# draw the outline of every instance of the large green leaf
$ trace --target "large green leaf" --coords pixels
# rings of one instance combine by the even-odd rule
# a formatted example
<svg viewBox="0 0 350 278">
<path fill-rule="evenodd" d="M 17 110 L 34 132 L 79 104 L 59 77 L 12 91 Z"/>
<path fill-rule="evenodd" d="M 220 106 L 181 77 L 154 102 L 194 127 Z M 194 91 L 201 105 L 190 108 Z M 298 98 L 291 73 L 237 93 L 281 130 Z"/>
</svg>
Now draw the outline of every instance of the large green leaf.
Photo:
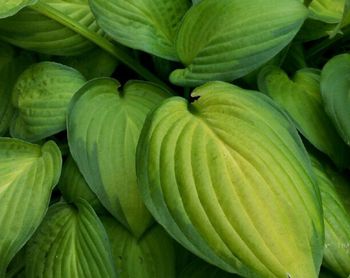
<svg viewBox="0 0 350 278">
<path fill-rule="evenodd" d="M 341 54 L 330 59 L 322 70 L 321 79 L 321 92 L 326 111 L 330 117 L 343 140 L 350 146 L 350 101 L 349 97 L 350 91 L 350 54 Z"/>
<path fill-rule="evenodd" d="M 158 225 L 156 225 L 145 232 L 145 234 L 139 239 L 135 237 L 114 219 L 110 217 L 103 217 L 102 220 L 108 234 L 110 240 L 115 263 L 120 278 L 175 278 L 175 257 L 173 241 L 165 231 Z"/>
<path fill-rule="evenodd" d="M 81 198 L 86 200 L 94 209 L 96 213 L 101 213 L 105 212 L 104 208 L 98 199 L 96 195 L 92 192 L 71 156 L 69 156 L 63 165 L 62 174 L 58 186 L 64 198 L 68 202 L 75 202 Z"/>
<path fill-rule="evenodd" d="M 273 102 L 260 93 L 244 90 L 227 83 L 219 82 L 211 82 L 198 88 L 192 93 L 192 97 L 200 98 L 191 104 L 178 96 L 165 101 L 148 117 L 141 134 L 137 154 L 137 172 L 140 190 L 147 207 L 158 222 L 179 242 L 197 255 L 229 272 L 235 272 L 245 277 L 317 277 L 322 258 L 324 233 L 321 202 L 318 189 L 313 178 L 309 159 L 294 127 L 285 115 Z"/>
<path fill-rule="evenodd" d="M 3 18 L 11 16 L 17 13 L 18 11 L 27 6 L 35 4 L 38 0 L 3 0 L 1 1 L 0 12 L 0 19 Z"/>
<path fill-rule="evenodd" d="M 61 170 L 61 154 L 56 144 L 51 141 L 46 143 L 42 147 L 11 138 L 0 138 L 0 235 L 0 278 L 4 277 L 7 266 L 11 260 L 32 235 L 39 225 L 45 215 L 48 205 L 53 187 L 58 181 Z"/>
<path fill-rule="evenodd" d="M 79 278 L 112 278 L 117 277 L 111 253 L 111 249 L 105 229 L 92 208 L 85 200 L 81 200 L 72 205 L 61 202 L 51 206 L 42 223 L 33 237 L 28 244 L 26 252 L 26 278 L 60 278 L 64 277 Z"/>
<path fill-rule="evenodd" d="M 323 264 L 328 268 L 339 275 L 339 277 L 348 278 L 350 274 L 350 202 L 349 198 L 350 194 L 350 185 L 346 178 L 340 175 L 330 168 L 321 164 L 322 163 L 314 158 L 312 158 L 313 168 L 316 175 L 319 187 L 321 192 L 324 215 L 325 223 L 325 240 L 324 259 Z"/>
<path fill-rule="evenodd" d="M 177 31 L 180 23 L 184 15 L 191 5 L 189 0 L 177 0 L 173 1 L 165 0 L 136 0 L 132 1 L 118 0 L 111 1 L 97 0 L 90 0 L 90 5 L 98 23 L 105 32 L 118 42 L 134 49 L 139 49 L 164 58 L 172 60 L 178 60 L 175 48 L 175 40 Z"/>
<path fill-rule="evenodd" d="M 170 76 L 170 80 L 175 84 L 187 86 L 195 86 L 210 80 L 217 80 L 230 81 L 243 76 L 262 65 L 273 57 L 289 43 L 298 31 L 307 16 L 307 9 L 301 2 L 293 0 L 248 0 L 244 1 L 238 0 L 205 0 L 192 7 L 185 16 L 177 37 L 176 46 L 179 58 L 187 68 L 175 70 Z"/>
<path fill-rule="evenodd" d="M 0 136 L 5 135 L 8 131 L 14 112 L 13 106 L 11 100 L 13 87 L 19 74 L 29 65 L 34 62 L 33 58 L 30 54 L 22 52 L 17 52 L 10 46 L 4 43 L 0 42 Z"/>
<path fill-rule="evenodd" d="M 320 74 L 317 70 L 311 69 L 304 69 L 297 71 L 291 80 L 284 71 L 276 67 L 270 66 L 265 68 L 260 72 L 259 81 L 259 89 L 263 92 L 267 93 L 270 97 L 284 108 L 296 123 L 298 129 L 316 148 L 330 156 L 335 163 L 342 167 L 350 165 L 350 150 L 338 134 L 330 119 L 324 110 L 320 89 Z"/>
<path fill-rule="evenodd" d="M 65 0 L 39 0 L 37 4 L 31 7 L 24 8 L 14 16 L 0 20 L 0 38 L 4 40 L 20 47 L 48 54 L 65 56 L 70 55 L 77 55 L 92 48 L 92 43 L 84 37 L 77 33 L 75 29 L 82 28 L 86 28 L 91 31 L 101 33 L 100 29 L 97 25 L 94 17 L 89 7 L 87 0 L 75 0 L 71 1 Z M 61 23 L 62 19 L 66 19 L 72 21 L 73 29 L 69 28 Z M 43 12 L 47 10 L 56 15 L 56 18 L 50 17 L 40 12 L 40 7 Z M 33 10 L 39 7 L 39 11 Z"/>
<path fill-rule="evenodd" d="M 30 141 L 37 141 L 66 129 L 66 114 L 70 100 L 74 94 L 85 83 L 85 79 L 79 72 L 72 68 L 52 62 L 42 62 L 33 65 L 23 72 L 19 77 L 13 89 L 13 104 L 16 110 L 15 115 L 12 120 L 10 130 L 12 136 Z"/>
<path fill-rule="evenodd" d="M 135 159 L 136 147 L 142 126 L 149 111 L 169 95 L 161 88 L 151 83 L 136 81 L 128 82 L 122 90 L 118 90 L 120 84 L 116 80 L 105 78 L 91 80 L 73 97 L 68 114 L 68 141 L 72 155 L 89 186 L 109 212 L 128 228 L 136 236 L 140 236 L 152 222 L 152 218 L 142 201 L 139 194 L 135 169 Z"/>
</svg>

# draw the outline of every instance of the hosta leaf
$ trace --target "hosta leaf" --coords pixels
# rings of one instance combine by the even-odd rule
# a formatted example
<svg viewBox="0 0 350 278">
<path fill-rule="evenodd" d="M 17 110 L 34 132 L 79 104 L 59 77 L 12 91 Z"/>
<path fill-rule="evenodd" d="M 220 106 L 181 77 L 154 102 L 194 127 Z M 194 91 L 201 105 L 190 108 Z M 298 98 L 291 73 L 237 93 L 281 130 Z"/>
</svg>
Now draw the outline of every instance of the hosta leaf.
<svg viewBox="0 0 350 278">
<path fill-rule="evenodd" d="M 94 78 L 101 77 L 108 77 L 112 75 L 114 71 L 118 64 L 118 62 L 115 58 L 99 48 L 94 48 L 94 49 L 85 53 L 81 55 L 75 56 L 60 56 L 55 59 L 58 62 L 67 65 L 76 69 L 85 76 L 89 80 Z"/>
<path fill-rule="evenodd" d="M 141 200 L 137 186 L 137 180 L 135 171 L 135 159 L 136 147 L 142 126 L 149 111 L 163 100 L 169 94 L 161 88 L 151 83 L 134 81 L 127 83 L 122 90 L 118 90 L 120 85 L 116 80 L 105 78 L 91 80 L 76 94 L 72 101 L 68 114 L 68 141 L 72 155 L 89 186 L 109 212 L 128 228 L 136 236 L 140 236 L 151 223 L 152 218 Z"/>
<path fill-rule="evenodd" d="M 196 259 L 184 268 L 184 270 L 180 273 L 179 278 L 204 278 L 202 277 L 211 278 L 236 278 L 240 277 L 240 276 L 233 274 L 231 274 L 209 264 L 199 259 Z"/>
<path fill-rule="evenodd" d="M 40 223 L 47 209 L 53 187 L 58 181 L 61 170 L 61 154 L 56 144 L 51 141 L 44 144 L 42 147 L 11 138 L 0 138 L 0 225 L 1 229 L 0 242 L 0 278 L 4 277 L 7 266 L 11 260 L 32 235 Z"/>
<path fill-rule="evenodd" d="M 311 18 L 322 21 L 328 23 L 338 23 L 341 21 L 343 14 L 345 0 L 314 0 L 310 3 L 309 7 L 310 13 L 310 18 Z"/>
<path fill-rule="evenodd" d="M 71 156 L 69 156 L 63 165 L 62 173 L 59 184 L 59 188 L 64 198 L 68 202 L 76 202 L 79 198 L 84 199 L 93 207 L 96 213 L 100 213 L 104 212 L 103 206 L 101 204 L 96 195 L 92 192 Z"/>
<path fill-rule="evenodd" d="M 177 0 L 173 1 L 165 0 L 136 0 L 132 1 L 118 0 L 111 1 L 97 0 L 90 0 L 90 5 L 98 23 L 105 32 L 118 42 L 134 49 L 139 49 L 164 58 L 172 60 L 178 60 L 175 48 L 175 38 L 180 21 L 190 6 L 190 0 Z"/>
<path fill-rule="evenodd" d="M 325 221 L 325 240 L 324 259 L 323 264 L 341 277 L 348 278 L 350 274 L 350 202 L 348 199 L 350 195 L 350 185 L 348 181 L 333 170 L 324 167 L 320 162 L 313 158 L 313 168 L 316 175 L 321 194 Z"/>
<path fill-rule="evenodd" d="M 102 222 L 105 227 L 111 242 L 112 251 L 117 270 L 120 278 L 175 278 L 175 258 L 173 241 L 165 231 L 158 225 L 155 226 L 146 231 L 144 235 L 139 239 L 135 237 L 114 219 L 110 217 L 103 217 Z"/>
<path fill-rule="evenodd" d="M 93 278 L 117 277 L 114 267 L 111 253 L 111 249 L 106 232 L 101 222 L 91 207 L 86 201 L 81 199 L 72 206 L 63 202 L 58 203 L 50 207 L 48 212 L 38 230 L 28 244 L 26 252 L 26 278 L 52 278 L 56 277 Z"/>
<path fill-rule="evenodd" d="M 343 167 L 349 165 L 350 152 L 347 145 L 343 141 L 338 134 L 327 114 L 325 113 L 321 96 L 320 87 L 320 75 L 318 71 L 311 69 L 304 69 L 297 71 L 291 80 L 280 68 L 270 66 L 262 70 L 259 77 L 259 89 L 263 92 L 267 93 L 270 97 L 284 108 L 296 123 L 299 130 L 316 148 L 330 156 L 335 163 Z"/>
<path fill-rule="evenodd" d="M 22 53 L 18 53 L 10 46 L 4 43 L 0 42 L 0 137 L 6 134 L 10 125 L 11 120 L 13 116 L 14 110 L 11 102 L 12 94 L 12 90 L 18 76 L 23 70 L 33 62 L 32 56 Z"/>
<path fill-rule="evenodd" d="M 31 7 L 24 8 L 14 16 L 0 20 L 0 38 L 6 41 L 23 48 L 32 50 L 43 53 L 54 55 L 77 55 L 92 48 L 91 42 L 77 33 L 74 29 L 82 28 L 86 28 L 94 32 L 102 33 L 101 32 L 89 7 L 87 0 L 75 0 L 71 1 L 65 0 L 39 0 L 37 4 Z M 62 19 L 73 22 L 73 29 L 67 27 L 61 23 Z M 40 11 L 50 12 L 49 16 L 39 12 Z M 32 9 L 39 9 L 37 11 Z"/>
<path fill-rule="evenodd" d="M 229 272 L 235 272 L 245 277 L 316 277 L 322 260 L 323 242 L 323 228 L 322 211 L 319 193 L 313 179 L 309 160 L 295 129 L 283 112 L 266 97 L 254 91 L 247 91 L 224 82 L 212 82 L 198 88 L 192 93 L 192 97 L 200 98 L 191 104 L 181 98 L 175 97 L 163 102 L 147 119 L 141 134 L 137 154 L 137 175 L 142 196 L 148 208 L 157 221 L 180 243 L 197 255 Z"/>
<path fill-rule="evenodd" d="M 170 76 L 170 80 L 175 84 L 187 86 L 195 86 L 209 80 L 217 80 L 230 81 L 243 76 L 262 65 L 273 57 L 279 52 L 292 40 L 307 16 L 307 8 L 301 3 L 294 0 L 249 0 L 245 1 L 235 0 L 205 0 L 192 7 L 185 16 L 177 37 L 176 46 L 179 58 L 187 68 L 175 70 Z"/>
<path fill-rule="evenodd" d="M 17 13 L 18 11 L 27 6 L 35 4 L 38 0 L 3 0 L 1 1 L 0 12 L 0 19 L 3 18 L 11 16 Z"/>
<path fill-rule="evenodd" d="M 333 122 L 338 132 L 345 142 L 350 146 L 350 120 L 349 122 L 350 114 L 349 106 L 350 104 L 349 98 L 350 78 L 349 80 L 350 72 L 350 54 L 341 54 L 330 59 L 322 70 L 321 79 L 321 92 L 326 111 Z"/>
<path fill-rule="evenodd" d="M 37 141 L 66 129 L 66 114 L 69 102 L 76 91 L 85 83 L 85 79 L 79 72 L 72 68 L 52 62 L 42 62 L 33 65 L 23 72 L 19 77 L 13 89 L 13 104 L 16 110 L 14 118 L 12 119 L 10 131 L 12 136 L 30 141 Z"/>
</svg>

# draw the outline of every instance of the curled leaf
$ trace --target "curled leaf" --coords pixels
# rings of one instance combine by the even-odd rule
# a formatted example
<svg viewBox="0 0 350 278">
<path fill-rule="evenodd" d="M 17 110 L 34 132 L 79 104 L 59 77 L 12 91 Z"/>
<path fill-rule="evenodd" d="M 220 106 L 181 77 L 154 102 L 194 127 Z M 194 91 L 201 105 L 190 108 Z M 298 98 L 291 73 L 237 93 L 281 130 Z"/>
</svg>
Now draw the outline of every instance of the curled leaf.
<svg viewBox="0 0 350 278">
<path fill-rule="evenodd" d="M 323 248 L 323 223 L 321 203 L 319 193 L 312 175 L 310 162 L 296 130 L 283 112 L 266 97 L 257 92 L 244 90 L 225 82 L 210 82 L 196 89 L 191 95 L 199 99 L 191 104 L 179 97 L 174 97 L 163 102 L 147 119 L 140 137 L 137 154 L 137 173 L 139 187 L 147 207 L 158 222 L 181 244 L 203 259 L 227 271 L 249 277 L 317 277 L 321 263 Z"/>
<path fill-rule="evenodd" d="M 0 19 L 3 18 L 9 17 L 15 14 L 22 9 L 27 6 L 35 4 L 38 0 L 3 0 L 1 1 L 0 12 Z"/>
</svg>

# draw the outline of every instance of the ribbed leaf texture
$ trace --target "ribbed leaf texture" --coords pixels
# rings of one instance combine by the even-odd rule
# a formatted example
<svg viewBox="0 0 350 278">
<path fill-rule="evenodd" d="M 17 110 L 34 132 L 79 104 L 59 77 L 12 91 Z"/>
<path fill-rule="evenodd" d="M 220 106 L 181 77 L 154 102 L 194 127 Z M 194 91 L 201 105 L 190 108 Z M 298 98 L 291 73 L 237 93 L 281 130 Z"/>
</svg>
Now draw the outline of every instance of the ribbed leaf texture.
<svg viewBox="0 0 350 278">
<path fill-rule="evenodd" d="M 284 48 L 293 38 L 306 18 L 308 10 L 300 1 L 290 0 L 248 0 L 244 1 L 238 0 L 205 0 L 193 6 L 186 14 L 179 30 L 176 42 L 176 47 L 179 58 L 186 68 L 175 70 L 170 76 L 170 80 L 175 84 L 185 86 L 195 86 L 211 80 L 231 81 L 243 76 L 256 69 L 272 58 Z"/>
<path fill-rule="evenodd" d="M 27 6 L 35 4 L 38 1 L 36 0 L 3 0 L 1 1 L 0 12 L 0 19 L 3 18 L 5 18 L 13 15 L 17 13 L 18 11 Z"/>
<path fill-rule="evenodd" d="M 310 162 L 296 130 L 284 113 L 265 96 L 253 91 L 247 91 L 223 82 L 211 82 L 198 88 L 192 93 L 192 97 L 199 98 L 192 105 L 182 98 L 175 97 L 163 102 L 147 119 L 141 134 L 137 154 L 137 175 L 142 196 L 148 208 L 158 222 L 181 244 L 205 260 L 227 271 L 239 274 L 245 277 L 317 277 L 322 258 L 324 233 L 321 203 L 318 189 L 312 175 Z"/>
<path fill-rule="evenodd" d="M 87 40 L 73 30 L 79 28 L 86 28 L 97 33 L 101 33 L 100 29 L 97 25 L 94 17 L 91 11 L 87 0 L 39 0 L 37 4 L 32 7 L 28 7 L 23 9 L 14 16 L 0 20 L 0 37 L 1 39 L 23 48 L 47 54 L 67 56 L 72 55 L 77 55 L 92 48 L 93 45 Z M 46 11 L 50 11 L 50 17 L 35 10 L 33 8 L 37 9 L 37 5 L 44 6 Z M 71 22 L 72 29 L 68 28 L 60 23 L 62 19 Z"/>
<path fill-rule="evenodd" d="M 340 167 L 345 167 L 349 165 L 350 151 L 348 147 L 338 134 L 331 120 L 324 110 L 320 89 L 320 74 L 318 70 L 312 69 L 303 69 L 296 72 L 292 79 L 289 79 L 288 75 L 282 70 L 276 67 L 270 66 L 265 68 L 260 72 L 259 81 L 259 89 L 270 96 L 273 100 L 282 106 L 289 114 L 296 124 L 298 129 L 316 148 L 325 153 Z"/>
<path fill-rule="evenodd" d="M 118 42 L 134 49 L 139 49 L 164 58 L 172 60 L 178 60 L 175 48 L 175 40 L 178 28 L 184 15 L 191 5 L 189 0 L 136 0 L 132 1 L 118 0 L 111 1 L 97 0 L 90 0 L 91 8 L 99 25 L 108 35 Z"/>
<path fill-rule="evenodd" d="M 314 158 L 312 158 L 313 168 L 316 175 L 319 187 L 321 192 L 324 215 L 325 223 L 325 240 L 324 259 L 323 263 L 326 267 L 339 275 L 339 277 L 348 278 L 350 274 L 350 202 L 347 197 L 350 196 L 350 185 L 346 178 L 337 173 L 328 166 L 323 164 Z"/>
<path fill-rule="evenodd" d="M 112 251 L 119 277 L 124 278 L 175 278 L 175 255 L 173 241 L 165 231 L 158 224 L 146 231 L 144 235 L 139 239 L 134 236 L 120 224 L 116 220 L 111 217 L 102 217 L 102 222 L 105 227 L 111 242 Z"/>
<path fill-rule="evenodd" d="M 333 122 L 338 132 L 345 142 L 350 146 L 350 110 L 348 109 L 350 102 L 348 95 L 349 94 L 350 80 L 349 78 L 350 74 L 350 54 L 342 54 L 336 56 L 329 60 L 322 70 L 321 79 L 321 89 L 322 97 L 326 111 Z"/>
<path fill-rule="evenodd" d="M 30 278 L 60 278 L 64 277 L 85 278 L 113 278 L 117 277 L 113 263 L 110 246 L 106 232 L 101 222 L 91 207 L 85 200 L 82 199 L 73 205 L 62 202 L 51 206 L 44 220 L 35 234 L 28 244 L 26 252 L 26 266 L 25 277 Z"/>
<path fill-rule="evenodd" d="M 0 138 L 0 231 L 0 277 L 3 278 L 7 267 L 10 261 L 32 235 L 39 225 L 45 215 L 48 205 L 53 187 L 58 181 L 61 170 L 61 154 L 56 144 L 51 141 L 44 144 L 42 147 L 11 138 Z"/>
<path fill-rule="evenodd" d="M 72 68 L 52 62 L 43 62 L 33 65 L 23 72 L 19 77 L 13 89 L 13 104 L 16 110 L 15 115 L 12 120 L 10 130 L 11 136 L 30 141 L 37 141 L 57 133 L 66 129 L 66 116 L 69 102 L 74 94 L 85 83 L 85 79 L 79 72 Z"/>
<path fill-rule="evenodd" d="M 168 93 L 156 85 L 146 82 L 136 81 L 128 82 L 122 90 L 118 90 L 120 85 L 116 80 L 105 78 L 91 80 L 76 94 L 72 100 L 68 115 L 68 141 L 72 155 L 89 186 L 109 212 L 136 236 L 140 236 L 153 221 L 151 216 L 142 201 L 137 186 L 135 163 L 136 146 L 142 126 L 149 111 L 167 97 Z"/>
</svg>

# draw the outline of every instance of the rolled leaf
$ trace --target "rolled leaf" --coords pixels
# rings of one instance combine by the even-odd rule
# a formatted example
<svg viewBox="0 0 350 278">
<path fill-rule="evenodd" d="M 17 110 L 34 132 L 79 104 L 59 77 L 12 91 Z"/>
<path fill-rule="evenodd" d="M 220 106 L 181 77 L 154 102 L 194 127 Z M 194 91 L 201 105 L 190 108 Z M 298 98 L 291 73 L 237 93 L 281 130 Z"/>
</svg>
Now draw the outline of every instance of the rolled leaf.
<svg viewBox="0 0 350 278">
<path fill-rule="evenodd" d="M 102 220 L 108 234 L 110 240 L 115 263 L 118 271 L 118 277 L 123 278 L 175 278 L 175 257 L 173 241 L 165 231 L 158 225 L 156 225 L 150 229 L 139 239 L 135 237 L 130 233 L 112 217 L 103 217 Z"/>
<path fill-rule="evenodd" d="M 325 153 L 338 165 L 342 167 L 348 166 L 350 162 L 350 150 L 338 134 L 332 122 L 324 110 L 320 89 L 320 74 L 317 70 L 311 69 L 304 69 L 297 71 L 291 80 L 284 71 L 276 67 L 265 67 L 260 73 L 259 78 L 259 89 L 270 96 L 273 100 L 282 106 L 289 114 L 296 124 L 298 129 L 316 148 Z"/>
<path fill-rule="evenodd" d="M 148 112 L 168 96 L 167 92 L 152 83 L 137 81 L 128 82 L 123 89 L 119 90 L 120 84 L 116 80 L 105 78 L 89 81 L 73 98 L 68 113 L 68 141 L 72 155 L 85 179 L 106 209 L 138 238 L 153 221 L 140 196 L 137 185 L 135 162 L 136 147 L 141 129 Z"/>
<path fill-rule="evenodd" d="M 62 174 L 59 183 L 58 187 L 60 190 L 65 200 L 69 203 L 78 201 L 80 199 L 84 199 L 92 206 L 96 213 L 103 213 L 105 212 L 104 208 L 98 199 L 96 195 L 92 192 L 71 156 L 69 156 L 63 165 Z"/>
<path fill-rule="evenodd" d="M 333 122 L 338 132 L 345 142 L 350 146 L 350 109 L 349 111 L 350 101 L 348 95 L 350 84 L 350 54 L 342 54 L 336 56 L 329 60 L 322 70 L 321 79 L 321 89 L 322 97 L 326 111 Z"/>
<path fill-rule="evenodd" d="M 173 1 L 163 0 L 139 0 L 131 1 L 117 0 L 113 1 L 95 0 L 90 0 L 90 4 L 93 12 L 99 25 L 108 35 L 118 42 L 129 47 L 142 50 L 161 57 L 172 60 L 178 60 L 175 48 L 175 39 L 179 25 L 184 15 L 191 5 L 189 0 L 177 0 Z"/>
<path fill-rule="evenodd" d="M 81 200 L 72 205 L 61 202 L 51 206 L 41 225 L 33 237 L 29 242 L 26 251 L 26 268 L 25 277 L 30 278 L 34 277 L 37 278 L 85 277 L 104 278 L 108 277 L 113 278 L 117 277 L 114 267 L 111 253 L 111 249 L 105 229 L 92 208 L 85 200 Z"/>
<path fill-rule="evenodd" d="M 309 7 L 310 13 L 310 18 L 322 21 L 326 23 L 339 23 L 341 20 L 343 15 L 344 7 L 345 0 L 314 0 L 310 3 Z"/>
<path fill-rule="evenodd" d="M 313 168 L 316 175 L 319 187 L 321 192 L 325 224 L 325 240 L 324 259 L 323 263 L 326 267 L 339 275 L 339 277 L 348 278 L 350 274 L 350 203 L 349 199 L 350 195 L 350 184 L 346 179 L 328 167 L 321 164 L 322 163 L 314 158 L 312 158 Z"/>
<path fill-rule="evenodd" d="M 16 139 L 4 138 L 0 138 L 0 225 L 1 229 L 0 244 L 0 278 L 4 277 L 8 264 L 15 255 L 29 239 L 37 228 L 45 215 L 49 202 L 53 187 L 57 184 L 61 170 L 61 154 L 56 144 L 51 141 L 46 143 L 42 146 L 30 144 Z"/>
<path fill-rule="evenodd" d="M 249 0 L 245 1 L 235 0 L 207 0 L 193 6 L 186 14 L 179 30 L 176 42 L 176 47 L 179 58 L 186 68 L 175 70 L 170 76 L 170 80 L 175 84 L 185 86 L 195 86 L 211 80 L 231 81 L 241 77 L 258 68 L 277 54 L 293 39 L 307 16 L 307 9 L 300 1 L 290 0 Z"/>
<path fill-rule="evenodd" d="M 317 277 L 322 259 L 324 233 L 321 202 L 318 189 L 313 178 L 309 159 L 294 127 L 282 111 L 264 95 L 253 91 L 247 91 L 227 83 L 219 82 L 212 82 L 199 87 L 192 93 L 192 97 L 199 98 L 191 104 L 179 97 L 174 97 L 165 101 L 149 115 L 140 136 L 137 154 L 137 172 L 139 188 L 147 207 L 158 222 L 181 244 L 203 259 L 229 272 L 236 273 L 246 277 Z"/>
<path fill-rule="evenodd" d="M 75 0 L 71 1 L 65 0 L 39 0 L 37 4 L 31 7 L 24 8 L 14 16 L 0 20 L 0 38 L 19 47 L 47 54 L 67 56 L 80 54 L 92 48 L 93 44 L 88 40 L 80 35 L 74 30 L 85 28 L 94 32 L 101 33 L 100 29 L 97 25 L 94 17 L 89 7 L 87 0 Z M 72 30 L 63 24 L 63 20 L 71 22 Z M 49 14 L 40 13 L 40 11 L 44 11 Z M 37 11 L 32 9 L 39 9 Z"/>
<path fill-rule="evenodd" d="M 3 18 L 11 16 L 17 13 L 18 11 L 27 6 L 35 4 L 38 0 L 3 0 L 1 1 L 0 12 L 0 19 Z"/>
<path fill-rule="evenodd" d="M 37 141 L 57 133 L 66 129 L 66 115 L 69 102 L 76 91 L 85 83 L 85 79 L 79 72 L 72 68 L 52 62 L 43 62 L 33 65 L 23 72 L 19 77 L 13 89 L 13 104 L 16 110 L 15 115 L 12 120 L 10 130 L 12 136 L 30 141 Z"/>
</svg>

